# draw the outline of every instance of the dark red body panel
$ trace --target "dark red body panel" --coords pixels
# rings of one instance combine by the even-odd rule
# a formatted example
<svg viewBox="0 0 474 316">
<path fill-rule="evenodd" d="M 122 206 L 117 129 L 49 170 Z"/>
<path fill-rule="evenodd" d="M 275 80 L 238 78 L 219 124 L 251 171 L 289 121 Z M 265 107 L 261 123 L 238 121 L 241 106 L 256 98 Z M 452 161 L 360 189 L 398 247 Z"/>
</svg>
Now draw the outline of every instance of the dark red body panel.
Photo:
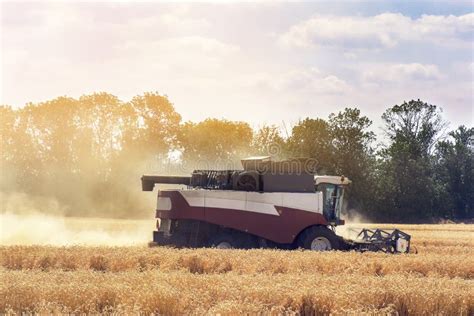
<svg viewBox="0 0 474 316">
<path fill-rule="evenodd" d="M 190 206 L 181 194 L 177 191 L 159 191 L 159 197 L 167 197 L 171 199 L 171 210 L 164 211 L 160 210 L 156 210 L 156 217 L 166 219 L 187 219 L 198 220 L 234 229 L 252 234 L 279 243 L 292 243 L 297 235 L 307 227 L 315 225 L 328 225 L 328 222 L 322 214 L 279 206 L 275 206 L 280 215 L 279 216 L 247 211 L 232 209 L 197 207 Z"/>
</svg>

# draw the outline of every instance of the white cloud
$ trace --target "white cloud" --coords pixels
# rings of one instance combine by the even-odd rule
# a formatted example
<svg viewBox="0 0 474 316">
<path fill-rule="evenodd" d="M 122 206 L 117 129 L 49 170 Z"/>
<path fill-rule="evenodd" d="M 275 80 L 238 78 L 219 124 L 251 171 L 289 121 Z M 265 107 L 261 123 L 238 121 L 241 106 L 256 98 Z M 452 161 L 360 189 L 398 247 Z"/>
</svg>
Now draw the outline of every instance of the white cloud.
<svg viewBox="0 0 474 316">
<path fill-rule="evenodd" d="M 314 85 L 316 91 L 327 94 L 346 94 L 352 90 L 351 86 L 344 80 L 337 77 L 333 75 L 329 75 L 315 82 Z"/>
<path fill-rule="evenodd" d="M 346 81 L 331 74 L 325 74 L 318 69 L 314 67 L 309 69 L 295 68 L 282 73 L 262 73 L 255 76 L 255 78 L 251 84 L 258 88 L 265 88 L 292 94 L 311 94 L 326 95 L 337 94 L 341 95 L 351 91 L 351 87 Z"/>
<path fill-rule="evenodd" d="M 416 81 L 438 80 L 442 77 L 441 73 L 436 65 L 415 63 L 411 63 L 407 64 L 374 64 L 365 68 L 369 68 L 363 72 L 362 76 L 365 82 L 376 82 L 380 81 L 389 82 L 402 82 L 415 80 Z"/>
<path fill-rule="evenodd" d="M 119 58 L 109 61 L 109 63 L 129 65 L 131 59 L 135 60 L 136 67 L 146 72 L 157 71 L 162 74 L 166 73 L 167 79 L 179 78 L 185 75 L 193 80 L 197 80 L 197 78 L 210 77 L 217 72 L 222 73 L 222 69 L 223 65 L 231 64 L 239 55 L 240 48 L 238 46 L 222 42 L 213 38 L 197 36 L 186 36 L 182 37 L 169 38 L 146 42 L 140 41 L 130 41 L 125 44 Z"/>
<path fill-rule="evenodd" d="M 357 54 L 351 52 L 347 52 L 343 54 L 344 57 L 349 60 L 353 60 L 357 58 Z"/>
<path fill-rule="evenodd" d="M 161 22 L 171 29 L 183 31 L 200 30 L 208 29 L 210 26 L 210 22 L 205 19 L 201 18 L 194 18 L 184 17 L 181 15 L 171 13 L 167 13 L 160 16 Z"/>
<path fill-rule="evenodd" d="M 418 20 L 414 21 L 414 30 L 422 36 L 426 35 L 431 36 L 435 36 L 443 38 L 452 37 L 463 37 L 468 40 L 472 40 L 472 33 L 474 29 L 474 13 L 459 16 L 450 15 L 448 16 L 423 15 Z"/>
<path fill-rule="evenodd" d="M 374 16 L 365 17 L 355 16 L 331 16 L 317 15 L 292 27 L 280 37 L 280 42 L 287 46 L 306 47 L 315 47 L 319 46 L 352 48 L 361 49 L 374 49 L 395 47 L 402 41 L 444 41 L 444 44 L 456 42 L 471 42 L 474 29 L 474 13 L 458 16 L 445 16 L 423 15 L 416 20 L 398 13 L 384 13 Z"/>
<path fill-rule="evenodd" d="M 198 36 L 187 36 L 189 37 L 184 37 L 165 39 L 157 42 L 157 48 L 161 51 L 167 51 L 175 53 L 177 52 L 184 51 L 188 54 L 199 53 L 205 54 L 228 55 L 237 52 L 239 49 L 239 47 L 234 45 L 224 43 L 213 38 L 210 38 Z"/>
</svg>

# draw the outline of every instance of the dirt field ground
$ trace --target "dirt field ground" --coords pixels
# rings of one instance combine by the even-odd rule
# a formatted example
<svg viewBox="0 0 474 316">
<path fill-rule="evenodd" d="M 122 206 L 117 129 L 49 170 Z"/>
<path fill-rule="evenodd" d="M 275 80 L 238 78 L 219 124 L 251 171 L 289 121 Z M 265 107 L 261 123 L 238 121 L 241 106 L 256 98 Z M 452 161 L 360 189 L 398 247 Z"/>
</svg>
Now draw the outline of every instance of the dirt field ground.
<svg viewBox="0 0 474 316">
<path fill-rule="evenodd" d="M 148 229 L 142 236 L 149 235 L 149 222 L 75 220 L 67 221 L 65 228 L 69 238 L 78 238 L 77 242 L 92 245 L 93 239 L 80 240 L 82 229 L 92 230 L 97 238 L 95 246 L 76 245 L 70 246 L 12 245 L 12 239 L 3 239 L 0 248 L 0 313 L 40 312 L 45 313 L 94 313 L 98 312 L 121 313 L 190 314 L 281 313 L 322 314 L 366 314 L 433 315 L 474 315 L 474 225 L 396 225 L 411 234 L 419 254 L 393 255 L 377 253 L 332 252 L 320 253 L 305 251 L 186 249 L 148 248 L 137 236 L 137 230 Z M 107 245 L 117 232 L 123 237 L 125 228 L 133 233 L 138 244 L 132 246 L 99 246 L 102 240 Z M 22 244 L 35 243 L 28 239 Z M 44 243 L 39 238 L 36 243 Z M 392 225 L 377 225 L 387 227 Z"/>
</svg>

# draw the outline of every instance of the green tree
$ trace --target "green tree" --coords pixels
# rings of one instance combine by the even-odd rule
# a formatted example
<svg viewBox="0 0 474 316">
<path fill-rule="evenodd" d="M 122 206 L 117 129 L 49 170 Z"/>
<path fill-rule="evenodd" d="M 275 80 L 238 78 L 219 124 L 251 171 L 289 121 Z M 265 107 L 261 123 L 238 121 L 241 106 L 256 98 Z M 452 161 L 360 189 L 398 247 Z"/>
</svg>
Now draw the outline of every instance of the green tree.
<svg viewBox="0 0 474 316">
<path fill-rule="evenodd" d="M 449 218 L 464 219 L 470 219 L 474 218 L 474 128 L 467 128 L 461 125 L 457 130 L 453 131 L 449 134 L 452 140 L 440 141 L 437 146 L 436 178 L 439 189 L 438 196 L 438 206 L 444 210 L 443 215 Z"/>
<path fill-rule="evenodd" d="M 381 212 L 380 215 L 389 220 L 396 221 L 404 220 L 413 221 L 430 218 L 437 215 L 433 197 L 436 192 L 433 177 L 431 155 L 432 150 L 445 125 L 441 117 L 440 110 L 436 105 L 428 104 L 419 100 L 413 100 L 393 107 L 386 110 L 382 117 L 385 122 L 386 134 L 389 140 L 389 145 L 381 152 L 382 160 L 379 165 L 379 180 L 377 194 L 379 201 L 378 207 Z"/>
<path fill-rule="evenodd" d="M 316 167 L 318 173 L 326 173 L 330 174 L 334 172 L 332 160 L 332 139 L 330 127 L 327 121 L 318 118 L 314 119 L 306 118 L 292 128 L 292 133 L 287 142 L 288 149 L 292 157 L 306 157 L 315 159 L 319 163 Z"/>
<path fill-rule="evenodd" d="M 350 186 L 348 190 L 348 207 L 357 209 L 362 213 L 367 214 L 372 204 L 374 189 L 374 180 L 373 167 L 374 161 L 372 144 L 375 139 L 375 134 L 369 130 L 372 122 L 368 117 L 362 116 L 359 109 L 355 108 L 347 108 L 343 111 L 329 116 L 329 127 L 332 140 L 332 161 L 335 174 L 344 175 L 353 181 L 354 185 Z"/>
</svg>

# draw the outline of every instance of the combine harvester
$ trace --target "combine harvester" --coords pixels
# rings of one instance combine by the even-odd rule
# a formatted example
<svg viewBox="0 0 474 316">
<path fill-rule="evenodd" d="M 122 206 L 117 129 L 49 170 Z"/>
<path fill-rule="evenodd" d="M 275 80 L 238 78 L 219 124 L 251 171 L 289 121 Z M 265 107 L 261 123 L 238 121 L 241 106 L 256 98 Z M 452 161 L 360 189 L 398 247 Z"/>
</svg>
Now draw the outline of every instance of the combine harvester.
<svg viewBox="0 0 474 316">
<path fill-rule="evenodd" d="M 180 247 L 248 248 L 265 247 L 288 249 L 304 248 L 317 251 L 338 250 L 381 251 L 389 253 L 408 253 L 410 249 L 410 236 L 398 230 L 363 229 L 355 240 L 347 240 L 335 234 L 335 226 L 344 224 L 341 215 L 345 188 L 352 182 L 343 176 L 321 176 L 310 170 L 310 159 L 295 159 L 283 161 L 271 161 L 270 157 L 255 157 L 242 160 L 243 170 L 196 170 L 189 176 L 165 176 L 143 175 L 142 180 L 142 191 L 153 191 L 155 184 L 170 184 L 186 186 L 185 188 L 168 190 L 159 190 L 156 209 L 157 231 L 153 231 L 153 244 Z"/>
</svg>

